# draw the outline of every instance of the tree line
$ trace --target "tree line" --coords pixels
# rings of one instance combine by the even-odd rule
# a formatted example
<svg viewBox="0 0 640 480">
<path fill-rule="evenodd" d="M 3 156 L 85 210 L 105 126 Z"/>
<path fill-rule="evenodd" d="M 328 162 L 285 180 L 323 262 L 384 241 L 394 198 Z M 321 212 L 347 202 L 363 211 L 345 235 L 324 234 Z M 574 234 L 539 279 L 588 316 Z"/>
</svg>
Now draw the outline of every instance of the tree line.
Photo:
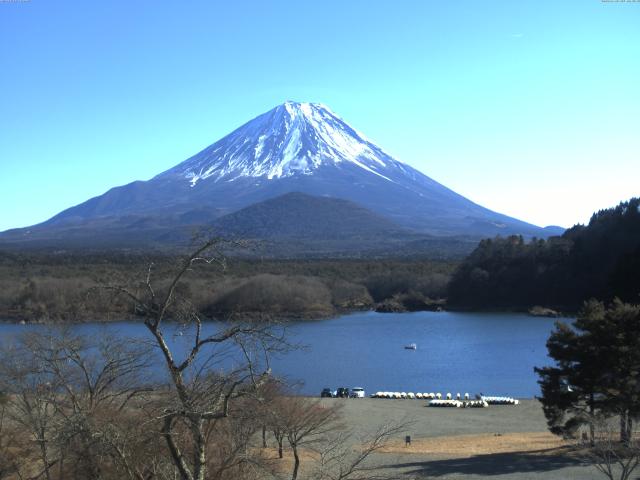
<svg viewBox="0 0 640 480">
<path fill-rule="evenodd" d="M 445 295 L 447 282 L 455 264 L 422 259 L 410 260 L 266 260 L 227 258 L 228 271 L 197 270 L 180 284 L 181 296 L 187 298 L 209 317 L 226 318 L 232 314 L 244 313 L 249 317 L 265 313 L 282 317 L 314 318 L 332 315 L 346 311 L 373 309 L 389 300 L 403 308 L 418 308 Z M 168 273 L 179 263 L 179 257 L 160 255 L 127 255 L 119 253 L 97 255 L 75 255 L 51 253 L 47 255 L 25 254 L 0 254 L 0 318 L 38 322 L 71 322 L 121 320 L 135 317 L 134 304 L 128 299 L 94 288 L 106 283 L 128 283 L 142 276 L 151 262 L 159 278 Z"/>
<path fill-rule="evenodd" d="M 526 241 L 519 236 L 483 240 L 478 246 L 462 263 L 453 275 L 447 291 L 448 303 L 456 307 L 489 309 L 493 308 L 516 309 L 526 309 L 538 305 L 574 312 L 578 310 L 584 301 L 594 297 L 608 303 L 617 297 L 625 301 L 637 301 L 640 290 L 640 199 L 634 198 L 613 208 L 599 211 L 593 215 L 587 226 L 578 225 L 566 231 L 562 236 Z"/>
</svg>

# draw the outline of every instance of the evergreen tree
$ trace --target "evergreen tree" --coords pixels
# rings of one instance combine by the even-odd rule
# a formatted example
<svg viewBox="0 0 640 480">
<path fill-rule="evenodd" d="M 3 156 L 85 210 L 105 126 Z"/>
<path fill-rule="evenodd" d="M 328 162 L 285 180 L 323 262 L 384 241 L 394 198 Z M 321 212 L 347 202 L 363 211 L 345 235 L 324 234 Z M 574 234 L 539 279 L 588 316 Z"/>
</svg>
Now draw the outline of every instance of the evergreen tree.
<svg viewBox="0 0 640 480">
<path fill-rule="evenodd" d="M 592 423 L 596 415 L 612 416 L 617 414 L 620 418 L 620 435 L 622 441 L 629 442 L 633 419 L 640 414 L 640 306 L 626 304 L 616 299 L 608 310 L 601 302 L 588 301 L 572 326 L 558 322 L 547 343 L 549 354 L 557 363 L 552 367 L 536 368 L 542 393 L 540 398 L 550 430 L 554 433 L 565 436 L 572 436 L 584 424 L 591 426 L 591 441 L 593 437 Z"/>
</svg>

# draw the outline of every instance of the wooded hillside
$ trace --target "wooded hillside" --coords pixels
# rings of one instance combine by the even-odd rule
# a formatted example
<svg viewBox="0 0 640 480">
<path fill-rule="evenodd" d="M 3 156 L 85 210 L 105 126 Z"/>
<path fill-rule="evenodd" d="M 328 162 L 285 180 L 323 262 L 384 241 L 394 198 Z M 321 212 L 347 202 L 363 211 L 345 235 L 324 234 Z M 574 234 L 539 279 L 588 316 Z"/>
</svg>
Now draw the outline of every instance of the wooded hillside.
<svg viewBox="0 0 640 480">
<path fill-rule="evenodd" d="M 535 239 L 529 242 L 518 236 L 483 240 L 470 256 L 465 259 L 454 274 L 448 289 L 448 303 L 453 306 L 484 309 L 499 308 L 525 309 L 535 305 L 541 305 L 562 310 L 576 311 L 585 300 L 592 298 L 609 301 L 616 297 L 629 302 L 637 301 L 640 290 L 640 198 L 634 198 L 613 208 L 600 211 L 594 214 L 587 226 L 578 225 L 568 230 L 561 237 L 551 237 L 547 240 Z"/>
</svg>

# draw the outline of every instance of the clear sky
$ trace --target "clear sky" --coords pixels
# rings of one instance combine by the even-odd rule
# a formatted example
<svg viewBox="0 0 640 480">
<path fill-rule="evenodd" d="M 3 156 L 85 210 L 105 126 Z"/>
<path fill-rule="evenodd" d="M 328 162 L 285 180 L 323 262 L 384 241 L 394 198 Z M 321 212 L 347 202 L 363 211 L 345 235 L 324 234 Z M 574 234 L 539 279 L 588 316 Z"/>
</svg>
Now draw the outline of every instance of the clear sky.
<svg viewBox="0 0 640 480">
<path fill-rule="evenodd" d="M 287 100 L 322 102 L 389 152 L 438 181 L 486 207 L 541 225 L 587 222 L 592 212 L 640 194 L 640 2 L 591 0 L 427 1 L 324 0 L 320 1 L 101 1 L 0 0 L 0 230 L 34 224 L 112 187 L 139 179 L 146 180 L 178 163 L 259 114 Z"/>
</svg>

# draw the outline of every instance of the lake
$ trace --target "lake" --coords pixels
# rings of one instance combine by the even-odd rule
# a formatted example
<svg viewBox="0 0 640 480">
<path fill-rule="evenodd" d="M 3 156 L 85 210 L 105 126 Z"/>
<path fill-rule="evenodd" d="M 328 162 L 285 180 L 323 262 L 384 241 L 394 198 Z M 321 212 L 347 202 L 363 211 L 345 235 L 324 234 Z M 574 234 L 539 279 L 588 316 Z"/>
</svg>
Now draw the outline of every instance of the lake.
<svg viewBox="0 0 640 480">
<path fill-rule="evenodd" d="M 272 359 L 273 372 L 292 381 L 300 381 L 299 392 L 316 395 L 323 387 L 362 386 L 368 394 L 382 391 L 461 393 L 531 397 L 540 393 L 532 367 L 552 364 L 544 345 L 556 320 L 511 313 L 421 312 L 396 314 L 388 313 L 365 312 L 346 315 L 331 319 L 291 323 L 287 328 L 287 338 L 292 342 L 306 347 Z M 91 335 L 98 335 L 110 332 L 137 338 L 148 338 L 148 333 L 140 322 L 117 322 L 106 324 L 83 324 L 73 326 L 74 330 Z M 0 331 L 5 341 L 26 330 L 47 328 L 37 325 L 0 324 Z M 174 336 L 172 341 L 179 350 L 185 351 L 187 338 Z M 410 343 L 418 344 L 416 350 L 403 349 Z M 218 323 L 207 324 L 207 330 L 217 328 Z"/>
</svg>

